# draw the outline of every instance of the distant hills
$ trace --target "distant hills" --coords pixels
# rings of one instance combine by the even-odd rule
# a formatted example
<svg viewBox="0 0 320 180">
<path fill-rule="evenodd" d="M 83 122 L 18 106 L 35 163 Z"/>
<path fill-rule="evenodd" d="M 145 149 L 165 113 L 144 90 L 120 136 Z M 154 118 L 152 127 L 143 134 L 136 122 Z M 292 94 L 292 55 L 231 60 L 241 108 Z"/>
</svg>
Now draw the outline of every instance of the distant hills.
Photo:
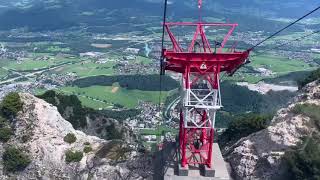
<svg viewBox="0 0 320 180">
<path fill-rule="evenodd" d="M 208 9 L 213 10 L 217 12 L 224 13 L 236 13 L 246 15 L 250 15 L 268 17 L 273 17 L 294 18 L 299 17 L 306 12 L 311 10 L 320 5 L 319 0 L 307 0 L 309 1 L 303 0 L 213 0 L 215 1 L 208 0 L 204 0 L 204 3 L 209 3 L 206 7 Z"/>
<path fill-rule="evenodd" d="M 303 12 L 307 11 L 319 5 L 319 0 L 308 0 L 308 3 L 304 0 L 257 0 L 210 0 L 203 0 L 204 8 L 210 11 L 213 11 L 219 13 L 238 13 L 247 15 L 264 16 L 289 17 L 296 17 L 300 16 Z M 163 4 L 163 0 L 9 0 L 11 1 L 4 0 L 0 0 L 0 7 L 15 8 L 24 8 L 32 6 L 36 6 L 40 4 L 47 6 L 53 6 L 69 4 L 76 8 L 81 9 L 90 9 L 105 8 L 109 9 L 122 8 L 133 8 L 148 11 L 158 12 L 157 9 Z M 186 7 L 196 8 L 197 0 L 169 0 L 170 6 L 179 7 L 179 9 L 186 10 Z"/>
<path fill-rule="evenodd" d="M 42 6 L 36 6 L 26 9 L 12 9 L 5 12 L 0 15 L 1 22 L 0 23 L 0 28 L 5 30 L 8 29 L 27 27 L 32 30 L 36 31 L 60 29 L 66 28 L 78 24 L 74 21 L 72 21 L 72 13 L 67 12 L 70 10 L 66 7 L 57 8 L 53 9 L 47 9 Z"/>
<path fill-rule="evenodd" d="M 157 23 L 161 21 L 163 1 L 161 0 L 63 0 L 17 0 L 9 1 L 0 0 L 0 29 L 4 30 L 8 29 L 26 27 L 31 30 L 36 31 L 62 29 L 74 26 L 84 25 L 89 26 L 108 26 L 108 24 L 112 24 L 132 21 L 133 16 L 137 24 L 146 22 Z M 212 1 L 208 0 L 204 0 L 204 15 L 237 22 L 242 25 L 244 31 L 251 30 L 259 30 L 271 31 L 283 25 L 283 23 L 267 20 L 267 18 L 282 17 L 294 17 L 299 16 L 313 8 L 318 4 L 316 0 L 308 0 L 308 4 L 303 0 L 271 0 L 267 1 L 257 0 L 218 0 Z M 171 0 L 168 10 L 168 15 L 170 19 L 178 20 L 184 17 L 187 18 L 197 17 L 196 4 L 197 0 Z M 156 16 L 159 18 L 151 20 L 146 18 L 146 16 Z"/>
</svg>

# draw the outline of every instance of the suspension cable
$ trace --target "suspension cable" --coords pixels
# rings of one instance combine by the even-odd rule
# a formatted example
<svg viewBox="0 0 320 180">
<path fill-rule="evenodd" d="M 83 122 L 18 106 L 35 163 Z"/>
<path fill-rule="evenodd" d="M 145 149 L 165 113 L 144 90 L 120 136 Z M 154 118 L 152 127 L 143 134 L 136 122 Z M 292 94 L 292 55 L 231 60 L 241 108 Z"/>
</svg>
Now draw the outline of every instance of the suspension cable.
<svg viewBox="0 0 320 180">
<path fill-rule="evenodd" d="M 274 37 L 283 31 L 297 23 L 308 16 L 314 13 L 315 12 L 320 9 L 320 6 L 318 6 L 318 7 L 306 14 L 295 21 L 291 23 L 285 27 L 276 32 L 270 36 L 266 38 L 260 42 L 250 48 L 249 50 L 252 50 L 258 46 L 259 46 L 266 41 Z"/>
<path fill-rule="evenodd" d="M 164 46 L 165 32 L 165 28 L 167 12 L 167 1 L 169 0 L 165 0 L 164 3 L 163 21 L 162 27 L 162 31 L 161 48 L 160 65 L 159 82 L 159 107 L 158 105 L 160 115 L 161 115 L 162 107 L 161 103 L 162 101 L 162 82 L 163 78 L 162 77 L 164 74 L 163 69 L 164 71 L 164 66 L 163 68 L 164 62 L 164 51 L 163 53 Z M 163 152 L 161 152 L 160 155 L 160 161 L 163 166 L 164 164 L 164 159 Z M 160 124 L 159 122 L 156 130 L 160 135 Z M 160 170 L 162 171 L 158 173 L 162 176 L 164 175 L 164 171 Z"/>
<path fill-rule="evenodd" d="M 159 111 L 161 111 L 161 107 L 162 91 L 162 80 L 163 70 L 164 66 L 163 68 L 164 57 L 163 53 L 164 45 L 165 31 L 165 27 L 167 11 L 167 0 L 165 0 L 164 3 L 164 7 L 163 20 L 162 31 L 161 48 L 160 65 L 160 69 L 159 86 Z"/>
<path fill-rule="evenodd" d="M 161 61 L 165 60 L 162 58 L 164 58 L 163 53 L 164 46 L 165 30 L 166 19 L 167 13 L 167 0 L 165 0 L 164 5 L 163 21 L 162 30 L 162 34 L 161 49 L 161 53 L 162 51 L 161 57 Z"/>
</svg>

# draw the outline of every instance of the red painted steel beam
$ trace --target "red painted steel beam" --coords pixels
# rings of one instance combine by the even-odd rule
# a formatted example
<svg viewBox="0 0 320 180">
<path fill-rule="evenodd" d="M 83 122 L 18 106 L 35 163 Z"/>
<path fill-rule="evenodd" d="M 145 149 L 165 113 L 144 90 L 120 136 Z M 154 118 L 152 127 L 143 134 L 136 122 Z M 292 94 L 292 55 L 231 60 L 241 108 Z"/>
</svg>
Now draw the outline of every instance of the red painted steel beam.
<svg viewBox="0 0 320 180">
<path fill-rule="evenodd" d="M 238 26 L 238 24 L 236 23 L 214 23 L 198 22 L 169 22 L 165 23 L 166 25 L 171 26 L 195 26 L 199 25 L 206 26 L 223 26 L 227 27 Z"/>
</svg>

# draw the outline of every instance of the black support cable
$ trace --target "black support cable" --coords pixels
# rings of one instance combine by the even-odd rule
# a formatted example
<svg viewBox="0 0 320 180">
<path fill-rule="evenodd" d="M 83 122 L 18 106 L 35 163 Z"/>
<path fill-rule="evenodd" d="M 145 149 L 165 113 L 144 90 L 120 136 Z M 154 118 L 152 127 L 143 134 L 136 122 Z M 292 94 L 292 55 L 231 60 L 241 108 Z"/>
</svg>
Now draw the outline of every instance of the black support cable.
<svg viewBox="0 0 320 180">
<path fill-rule="evenodd" d="M 159 111 L 161 111 L 161 105 L 162 89 L 162 80 L 163 70 L 164 66 L 163 68 L 164 57 L 163 53 L 164 45 L 165 31 L 165 27 L 167 11 L 167 0 L 165 0 L 164 3 L 164 7 L 163 20 L 162 31 L 161 48 L 160 64 L 160 68 L 159 87 L 160 92 L 159 93 Z"/>
<path fill-rule="evenodd" d="M 159 82 L 160 80 L 159 89 L 160 87 L 159 96 L 159 111 L 161 115 L 162 108 L 161 104 L 162 96 L 162 77 L 164 74 L 164 53 L 163 51 L 164 47 L 165 29 L 166 20 L 167 12 L 167 1 L 169 0 L 165 0 L 164 3 L 163 21 L 162 27 L 162 31 L 161 48 L 160 65 Z M 160 153 L 160 161 L 161 165 L 159 166 L 163 167 L 165 166 L 165 162 L 163 152 L 164 154 L 163 149 Z M 161 168 L 160 176 L 164 176 L 164 169 Z M 158 127 L 157 128 L 159 132 L 160 130 L 160 126 L 158 123 Z"/>
<path fill-rule="evenodd" d="M 163 68 L 164 56 L 163 51 L 164 47 L 165 31 L 166 18 L 167 14 L 167 1 L 169 0 L 165 0 L 164 3 L 163 21 L 162 28 L 162 33 L 161 46 L 161 50 L 160 65 L 160 75 L 163 75 L 164 73 L 164 66 Z"/>
<path fill-rule="evenodd" d="M 164 49 L 164 45 L 165 31 L 166 18 L 167 14 L 167 0 L 165 0 L 164 5 L 163 21 L 162 30 L 162 40 L 161 49 L 162 47 L 161 52 L 162 52 L 161 56 L 161 60 L 163 60 L 163 54 L 162 50 Z"/>
<path fill-rule="evenodd" d="M 291 23 L 285 27 L 278 31 L 273 34 L 260 42 L 250 48 L 249 50 L 252 50 L 266 41 L 272 38 L 288 28 L 300 21 L 313 13 L 320 9 L 320 6 L 318 6 L 318 7 L 306 14 L 295 21 Z"/>
</svg>

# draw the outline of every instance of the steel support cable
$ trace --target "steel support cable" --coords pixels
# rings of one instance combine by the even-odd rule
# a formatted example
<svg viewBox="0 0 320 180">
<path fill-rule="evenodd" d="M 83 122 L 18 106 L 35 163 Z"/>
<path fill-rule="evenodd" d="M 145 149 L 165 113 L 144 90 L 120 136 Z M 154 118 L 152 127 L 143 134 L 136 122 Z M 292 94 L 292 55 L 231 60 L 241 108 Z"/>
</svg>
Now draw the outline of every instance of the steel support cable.
<svg viewBox="0 0 320 180">
<path fill-rule="evenodd" d="M 318 10 L 320 9 L 320 6 L 318 6 L 318 7 L 308 13 L 296 20 L 285 27 L 276 32 L 270 36 L 266 38 L 260 42 L 250 48 L 249 50 L 252 50 L 258 46 L 259 46 L 266 41 L 274 37 L 288 28 L 292 26 L 308 16 L 312 14 Z"/>
<path fill-rule="evenodd" d="M 165 0 L 164 3 L 164 7 L 163 20 L 162 31 L 161 48 L 160 65 L 160 69 L 159 86 L 159 111 L 161 111 L 161 107 L 162 91 L 162 78 L 164 67 L 163 68 L 164 57 L 163 52 L 164 46 L 165 30 L 166 17 L 167 11 L 167 0 Z"/>
<path fill-rule="evenodd" d="M 167 12 L 167 1 L 169 0 L 165 0 L 164 3 L 164 9 L 163 18 L 162 31 L 161 48 L 160 64 L 159 83 L 159 112 L 161 115 L 162 108 L 161 104 L 162 96 L 162 77 L 164 74 L 164 53 L 163 51 L 164 47 L 165 29 L 166 20 Z M 163 153 L 163 149 L 161 153 L 160 151 L 160 156 L 161 166 L 163 166 L 164 168 L 165 162 Z M 165 170 L 163 169 L 161 169 L 160 176 L 164 176 Z M 160 134 L 160 126 L 159 122 L 157 128 L 158 134 Z"/>
<path fill-rule="evenodd" d="M 166 18 L 167 14 L 167 0 L 165 0 L 164 5 L 163 21 L 162 28 L 162 33 L 161 48 L 161 57 L 160 61 L 161 65 L 160 63 L 161 68 L 161 72 L 160 72 L 162 76 L 163 69 L 162 69 L 164 58 L 163 50 L 164 48 L 165 31 Z"/>
</svg>

